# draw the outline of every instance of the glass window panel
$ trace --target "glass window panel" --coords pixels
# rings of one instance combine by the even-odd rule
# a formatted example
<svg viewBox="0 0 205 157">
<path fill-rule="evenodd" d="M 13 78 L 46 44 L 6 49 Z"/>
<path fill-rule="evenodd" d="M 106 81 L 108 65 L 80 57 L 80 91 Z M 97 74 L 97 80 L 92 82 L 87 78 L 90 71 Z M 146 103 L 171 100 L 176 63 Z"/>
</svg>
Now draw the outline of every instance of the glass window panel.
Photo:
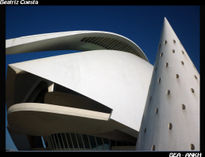
<svg viewBox="0 0 205 157">
<path fill-rule="evenodd" d="M 83 135 L 81 133 L 80 136 L 83 146 L 83 149 L 85 149 L 85 143 L 84 145 Z"/>
<path fill-rule="evenodd" d="M 80 134 L 76 134 L 78 144 L 80 149 L 83 149 L 84 148 L 83 143 L 81 139 L 81 138 Z"/>
<path fill-rule="evenodd" d="M 122 146 L 126 146 L 127 144 L 128 143 L 124 141 L 120 143 L 122 143 Z"/>
<path fill-rule="evenodd" d="M 54 145 L 53 140 L 51 135 L 49 138 L 49 140 L 51 145 L 50 146 L 51 149 L 54 149 Z"/>
<path fill-rule="evenodd" d="M 116 142 L 113 140 L 111 140 L 111 146 L 116 146 Z"/>
<path fill-rule="evenodd" d="M 123 142 L 121 141 L 116 141 L 116 145 L 119 146 L 123 146 Z"/>
<path fill-rule="evenodd" d="M 54 133 L 53 137 L 55 142 L 55 148 L 58 149 L 59 147 L 59 143 L 57 139 L 57 137 Z"/>
<path fill-rule="evenodd" d="M 67 138 L 69 145 L 70 148 L 73 148 L 73 144 L 71 139 L 71 135 L 67 133 L 66 136 L 67 134 Z"/>
<path fill-rule="evenodd" d="M 56 146 L 53 136 L 51 134 L 52 147 L 54 150 Z"/>
<path fill-rule="evenodd" d="M 97 143 L 97 145 L 102 145 L 103 143 L 102 138 L 98 137 L 96 137 Z"/>
<path fill-rule="evenodd" d="M 77 136 L 77 134 L 73 134 L 75 135 L 75 138 L 77 143 L 77 147 L 79 150 L 79 144 Z"/>
<path fill-rule="evenodd" d="M 96 146 L 95 138 L 93 136 L 89 136 L 89 138 L 91 145 L 92 148 L 95 148 Z"/>
<path fill-rule="evenodd" d="M 108 150 L 110 149 L 110 140 L 103 138 L 104 145 L 103 149 Z"/>
<path fill-rule="evenodd" d="M 57 134 L 57 136 L 59 143 L 60 148 L 63 148 L 63 142 L 60 135 L 61 134 Z"/>
<path fill-rule="evenodd" d="M 129 146 L 129 142 L 125 142 L 123 143 L 127 146 Z"/>
<path fill-rule="evenodd" d="M 98 137 L 96 137 L 97 147 L 98 150 L 102 150 L 103 148 L 103 143 L 102 138 Z"/>
<path fill-rule="evenodd" d="M 65 147 L 68 148 L 69 148 L 67 137 L 65 133 L 63 134 L 62 135 L 62 136 L 65 142 Z"/>
<path fill-rule="evenodd" d="M 84 149 L 89 149 L 106 150 L 110 150 L 112 146 L 122 146 L 131 145 L 135 145 L 135 143 L 133 142 L 119 141 L 111 140 L 104 138 L 87 135 L 78 134 L 72 133 L 55 133 L 57 134 L 52 134 L 52 135 L 45 138 L 45 144 L 48 146 L 45 148 L 52 149 L 74 149 L 79 150 L 79 149 L 83 150 Z"/>
<path fill-rule="evenodd" d="M 41 140 L 44 141 L 46 149 L 49 145 L 48 137 L 46 137 L 46 140 L 44 139 Z"/>
<path fill-rule="evenodd" d="M 73 144 L 74 148 L 78 148 L 78 146 L 76 138 L 74 133 L 71 133 L 71 137 Z"/>
<path fill-rule="evenodd" d="M 89 142 L 88 136 L 86 135 L 82 135 L 85 147 L 86 148 L 88 149 L 91 148 Z"/>
<path fill-rule="evenodd" d="M 110 144 L 110 141 L 108 139 L 104 138 L 103 139 L 104 144 Z"/>
<path fill-rule="evenodd" d="M 66 147 L 67 149 L 67 145 L 65 137 L 63 133 L 60 134 L 63 145 L 64 150 Z"/>
<path fill-rule="evenodd" d="M 128 145 L 130 146 L 134 146 L 136 144 L 133 142 L 129 142 Z"/>
<path fill-rule="evenodd" d="M 44 139 L 45 146 L 46 144 L 46 149 L 51 147 L 50 137 L 47 136 L 45 140 Z"/>
</svg>

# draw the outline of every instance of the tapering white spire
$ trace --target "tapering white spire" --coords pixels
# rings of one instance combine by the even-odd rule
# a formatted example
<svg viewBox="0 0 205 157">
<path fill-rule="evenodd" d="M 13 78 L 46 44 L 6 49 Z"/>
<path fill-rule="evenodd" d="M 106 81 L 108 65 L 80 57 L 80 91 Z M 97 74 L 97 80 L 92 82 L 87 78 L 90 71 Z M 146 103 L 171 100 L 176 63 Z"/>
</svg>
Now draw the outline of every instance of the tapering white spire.
<svg viewBox="0 0 205 157">
<path fill-rule="evenodd" d="M 200 150 L 200 134 L 199 130 L 200 126 L 200 104 L 199 100 L 200 94 L 200 76 L 188 55 L 171 26 L 166 18 L 164 18 L 164 22 L 154 69 L 147 99 L 137 143 L 137 150 L 181 151 Z"/>
</svg>

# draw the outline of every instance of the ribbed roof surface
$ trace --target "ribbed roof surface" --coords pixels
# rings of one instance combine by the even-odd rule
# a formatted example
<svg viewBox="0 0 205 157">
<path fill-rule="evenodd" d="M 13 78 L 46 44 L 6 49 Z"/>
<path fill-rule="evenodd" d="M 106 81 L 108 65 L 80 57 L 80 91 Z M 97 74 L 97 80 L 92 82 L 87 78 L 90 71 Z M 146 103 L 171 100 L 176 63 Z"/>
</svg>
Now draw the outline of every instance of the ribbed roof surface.
<svg viewBox="0 0 205 157">
<path fill-rule="evenodd" d="M 121 35 L 115 33 L 100 31 L 67 31 L 65 32 L 50 33 L 25 36 L 6 40 L 6 52 L 7 54 L 11 54 L 29 52 L 39 51 L 58 50 L 80 50 L 85 51 L 89 50 L 106 49 L 117 50 L 122 51 L 129 52 L 140 57 L 147 61 L 148 61 L 147 57 L 146 56 L 139 46 L 129 39 Z"/>
</svg>

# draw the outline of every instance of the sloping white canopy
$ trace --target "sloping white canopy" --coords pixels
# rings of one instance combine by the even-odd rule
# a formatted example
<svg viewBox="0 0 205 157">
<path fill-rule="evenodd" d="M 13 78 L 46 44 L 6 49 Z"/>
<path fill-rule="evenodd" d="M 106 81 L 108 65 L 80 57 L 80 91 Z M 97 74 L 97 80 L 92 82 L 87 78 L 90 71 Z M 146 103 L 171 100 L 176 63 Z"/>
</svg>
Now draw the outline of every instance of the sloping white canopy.
<svg viewBox="0 0 205 157">
<path fill-rule="evenodd" d="M 43 34 L 33 35 L 10 39 L 6 40 L 6 54 L 11 54 L 29 52 L 39 51 L 58 50 L 80 50 L 85 51 L 89 50 L 106 49 L 118 50 L 132 53 L 142 58 L 147 61 L 148 61 L 147 57 L 146 56 L 140 48 L 139 46 L 134 43 L 134 42 L 127 38 L 118 34 L 109 32 L 101 31 L 68 31 L 64 32 L 50 33 Z"/>
<path fill-rule="evenodd" d="M 151 64 L 135 55 L 121 51 L 111 50 L 93 50 L 79 53 L 75 53 L 50 57 L 28 61 L 8 65 L 12 68 L 19 69 L 55 83 L 79 93 L 100 103 L 112 109 L 113 110 L 110 118 L 138 131 L 140 127 L 142 116 L 150 82 L 153 68 Z"/>
</svg>

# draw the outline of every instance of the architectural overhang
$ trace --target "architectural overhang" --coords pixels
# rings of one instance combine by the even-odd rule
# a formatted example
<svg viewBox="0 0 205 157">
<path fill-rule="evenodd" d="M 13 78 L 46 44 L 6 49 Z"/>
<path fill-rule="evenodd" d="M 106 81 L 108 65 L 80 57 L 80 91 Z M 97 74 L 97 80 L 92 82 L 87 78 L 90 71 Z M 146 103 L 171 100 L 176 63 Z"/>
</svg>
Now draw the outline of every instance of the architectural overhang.
<svg viewBox="0 0 205 157">
<path fill-rule="evenodd" d="M 55 133 L 66 132 L 73 132 L 77 133 L 93 135 L 107 138 L 115 140 L 122 140 L 127 141 L 135 139 L 137 136 L 137 132 L 130 129 L 125 126 L 114 121 L 109 118 L 112 113 L 105 113 L 101 112 L 82 109 L 71 107 L 67 107 L 59 105 L 48 104 L 42 103 L 21 103 L 10 106 L 8 112 L 9 127 L 14 128 L 14 131 L 19 132 L 30 135 L 37 136 L 47 136 Z M 114 132 L 115 136 L 112 136 Z"/>
<path fill-rule="evenodd" d="M 67 31 L 65 32 L 47 33 L 43 34 L 33 35 L 20 37 L 6 40 L 6 54 L 12 54 L 30 52 L 40 51 L 59 50 L 82 50 L 80 51 L 95 50 L 100 49 L 100 50 L 104 49 L 117 50 L 122 51 L 129 52 L 142 58 L 147 61 L 149 61 L 148 60 L 145 54 L 140 48 L 139 46 L 134 43 L 134 42 L 127 38 L 118 34 L 109 32 L 101 31 Z"/>
</svg>

